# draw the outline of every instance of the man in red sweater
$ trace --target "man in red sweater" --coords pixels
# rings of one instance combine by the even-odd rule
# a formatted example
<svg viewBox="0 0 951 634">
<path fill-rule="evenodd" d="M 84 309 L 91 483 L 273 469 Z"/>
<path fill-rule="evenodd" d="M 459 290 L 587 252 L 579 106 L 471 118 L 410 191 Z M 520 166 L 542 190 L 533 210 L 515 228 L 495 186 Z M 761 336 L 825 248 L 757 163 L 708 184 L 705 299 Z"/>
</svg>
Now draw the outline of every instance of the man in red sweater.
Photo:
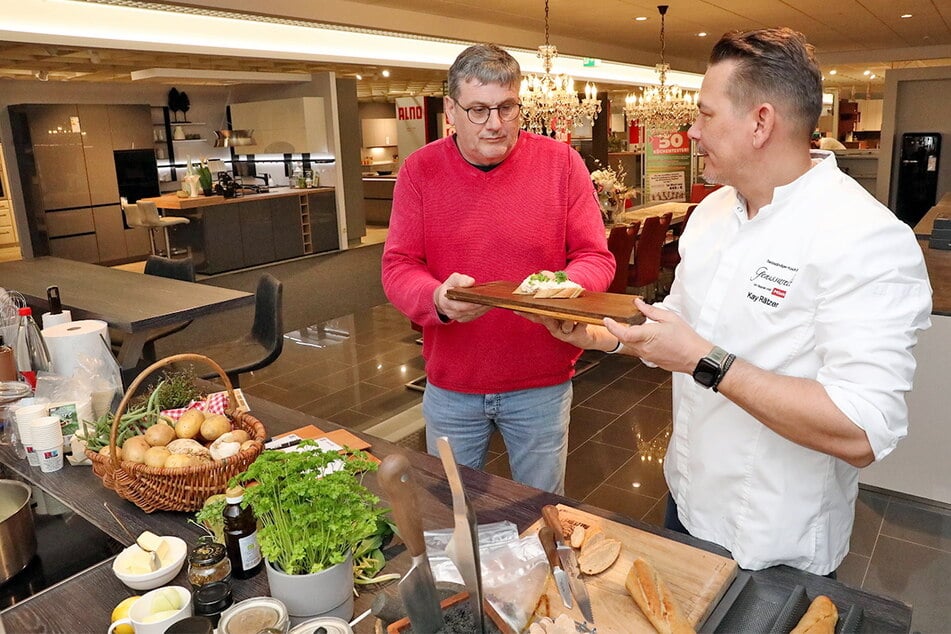
<svg viewBox="0 0 951 634">
<path fill-rule="evenodd" d="M 427 363 L 427 383 L 423 403 L 429 453 L 436 454 L 435 439 L 448 435 L 459 463 L 482 469 L 491 432 L 497 428 L 505 440 L 514 480 L 549 491 L 563 493 L 572 389 L 570 380 L 581 349 L 551 338 L 545 328 L 509 311 L 446 299 L 447 289 L 498 280 L 520 281 L 538 270 L 565 270 L 571 280 L 592 291 L 605 291 L 614 274 L 614 258 L 607 249 L 599 208 L 590 177 L 581 157 L 568 145 L 520 130 L 519 88 L 521 72 L 516 60 L 496 45 L 470 46 L 458 56 L 449 71 L 445 113 L 456 134 L 421 147 L 404 161 L 396 183 L 390 225 L 382 262 L 382 283 L 388 299 L 405 315 L 423 327 L 423 355 Z"/>
</svg>

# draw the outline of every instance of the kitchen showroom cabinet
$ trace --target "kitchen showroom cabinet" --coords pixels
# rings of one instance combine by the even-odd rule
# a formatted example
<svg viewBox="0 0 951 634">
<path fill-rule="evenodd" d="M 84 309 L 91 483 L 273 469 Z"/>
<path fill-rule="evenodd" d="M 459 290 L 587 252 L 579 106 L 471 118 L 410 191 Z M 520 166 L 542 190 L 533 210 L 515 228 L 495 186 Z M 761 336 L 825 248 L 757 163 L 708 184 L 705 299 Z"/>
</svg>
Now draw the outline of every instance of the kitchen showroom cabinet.
<svg viewBox="0 0 951 634">
<path fill-rule="evenodd" d="M 336 198 L 334 190 L 307 195 L 312 241 L 312 252 L 317 253 L 339 249 L 338 225 L 337 221 Z"/>
<path fill-rule="evenodd" d="M 253 130 L 254 145 L 233 147 L 235 153 L 242 155 L 253 154 L 292 154 L 309 153 L 328 154 L 327 129 L 323 97 L 302 97 L 297 98 L 230 104 L 232 129 L 242 129 Z"/>
</svg>

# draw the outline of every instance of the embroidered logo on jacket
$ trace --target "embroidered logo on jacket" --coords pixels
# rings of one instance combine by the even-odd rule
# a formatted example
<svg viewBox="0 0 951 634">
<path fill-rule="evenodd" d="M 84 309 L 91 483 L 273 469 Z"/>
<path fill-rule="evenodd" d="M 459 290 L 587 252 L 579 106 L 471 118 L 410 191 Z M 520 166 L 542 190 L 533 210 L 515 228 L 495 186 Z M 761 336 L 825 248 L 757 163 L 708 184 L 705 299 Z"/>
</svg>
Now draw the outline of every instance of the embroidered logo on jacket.
<svg viewBox="0 0 951 634">
<path fill-rule="evenodd" d="M 770 307 L 779 307 L 794 279 L 799 268 L 767 259 L 766 263 L 756 268 L 750 277 L 750 286 L 747 292 L 747 298 L 751 301 L 760 303 Z"/>
</svg>

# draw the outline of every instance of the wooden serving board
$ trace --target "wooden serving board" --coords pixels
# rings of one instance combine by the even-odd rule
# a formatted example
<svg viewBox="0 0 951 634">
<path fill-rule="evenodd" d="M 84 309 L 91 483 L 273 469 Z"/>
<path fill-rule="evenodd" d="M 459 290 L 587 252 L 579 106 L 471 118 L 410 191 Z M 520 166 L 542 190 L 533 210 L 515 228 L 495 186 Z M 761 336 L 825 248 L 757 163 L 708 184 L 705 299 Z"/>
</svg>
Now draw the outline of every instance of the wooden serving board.
<svg viewBox="0 0 951 634">
<path fill-rule="evenodd" d="M 601 325 L 604 317 L 610 317 L 619 322 L 629 324 L 639 324 L 645 322 L 645 317 L 634 306 L 634 295 L 585 291 L 581 296 L 571 299 L 536 299 L 531 295 L 512 294 L 520 283 L 501 281 L 497 281 L 470 287 L 450 289 L 446 294 L 449 299 L 473 303 L 552 317 L 558 319 Z"/>
<path fill-rule="evenodd" d="M 653 633 L 654 629 L 626 590 L 625 579 L 635 559 L 639 556 L 650 562 L 669 587 L 686 619 L 698 630 L 706 620 L 737 574 L 737 565 L 733 560 L 563 505 L 558 505 L 559 515 L 566 532 L 576 524 L 600 528 L 607 537 L 619 540 L 622 544 L 621 553 L 613 565 L 598 575 L 582 575 L 591 601 L 593 615 L 599 634 L 628 634 L 636 632 Z M 537 614 L 542 615 L 546 601 L 552 619 L 565 612 L 578 622 L 584 621 L 576 601 L 571 610 L 565 609 L 550 574 Z M 545 522 L 540 519 L 525 531 L 524 535 L 535 533 Z"/>
</svg>

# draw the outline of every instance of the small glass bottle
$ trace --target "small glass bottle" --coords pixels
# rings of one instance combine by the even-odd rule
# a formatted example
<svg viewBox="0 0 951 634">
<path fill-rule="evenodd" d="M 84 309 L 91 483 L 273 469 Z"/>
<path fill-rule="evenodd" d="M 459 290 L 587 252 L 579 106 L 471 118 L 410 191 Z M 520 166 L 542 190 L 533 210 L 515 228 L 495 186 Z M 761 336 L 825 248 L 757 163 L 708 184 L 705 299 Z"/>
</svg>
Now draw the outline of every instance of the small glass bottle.
<svg viewBox="0 0 951 634">
<path fill-rule="evenodd" d="M 227 551 L 225 545 L 215 542 L 213 537 L 206 535 L 202 535 L 189 555 L 189 560 L 187 576 L 190 583 L 196 589 L 208 583 L 230 580 L 231 575 L 231 562 L 227 555 Z"/>
<path fill-rule="evenodd" d="M 252 577 L 260 571 L 263 565 L 263 561 L 257 539 L 257 523 L 252 509 L 246 505 L 242 507 L 244 488 L 239 486 L 226 489 L 226 505 L 223 511 L 225 543 L 229 559 L 231 560 L 232 574 L 236 579 L 246 579 Z"/>
<path fill-rule="evenodd" d="M 38 371 L 51 372 L 50 355 L 44 339 L 38 326 L 32 316 L 32 308 L 22 306 L 19 310 L 19 321 L 15 349 L 15 358 L 18 372 L 35 391 Z"/>
</svg>

